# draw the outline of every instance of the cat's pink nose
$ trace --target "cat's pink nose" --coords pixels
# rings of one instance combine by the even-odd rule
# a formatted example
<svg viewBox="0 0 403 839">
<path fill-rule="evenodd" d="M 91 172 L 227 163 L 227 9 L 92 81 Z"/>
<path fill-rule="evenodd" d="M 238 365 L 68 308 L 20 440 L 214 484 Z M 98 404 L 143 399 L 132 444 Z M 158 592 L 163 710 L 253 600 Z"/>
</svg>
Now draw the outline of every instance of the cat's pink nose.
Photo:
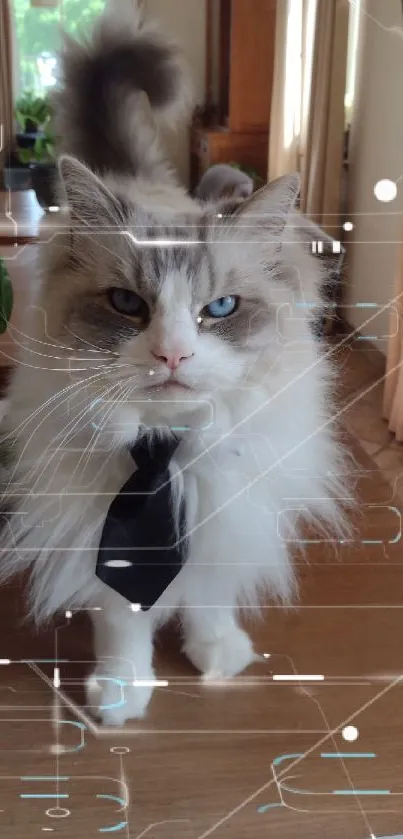
<svg viewBox="0 0 403 839">
<path fill-rule="evenodd" d="M 165 351 L 152 351 L 153 356 L 161 363 L 165 364 L 169 369 L 173 371 L 177 369 L 183 361 L 193 357 L 194 353 L 187 351 L 183 348 L 169 352 Z"/>
</svg>

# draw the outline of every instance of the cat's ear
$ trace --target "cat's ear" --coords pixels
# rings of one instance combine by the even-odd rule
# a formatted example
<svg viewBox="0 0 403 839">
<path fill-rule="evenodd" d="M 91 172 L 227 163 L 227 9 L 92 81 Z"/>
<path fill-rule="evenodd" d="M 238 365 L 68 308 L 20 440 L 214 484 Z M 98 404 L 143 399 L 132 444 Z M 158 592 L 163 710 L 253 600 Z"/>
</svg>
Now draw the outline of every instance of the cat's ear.
<svg viewBox="0 0 403 839">
<path fill-rule="evenodd" d="M 269 237 L 277 240 L 282 235 L 289 216 L 295 209 L 300 190 L 300 178 L 298 174 L 291 174 L 279 178 L 252 195 L 249 199 L 236 206 L 232 219 L 237 227 L 248 229 L 256 236 L 263 237 L 263 241 Z"/>
<path fill-rule="evenodd" d="M 77 159 L 68 155 L 63 155 L 59 162 L 59 169 L 68 205 L 70 218 L 73 229 L 78 227 L 83 233 L 87 228 L 94 233 L 108 229 L 120 228 L 124 220 L 124 216 L 121 202 L 114 196 L 97 175 L 96 175 Z"/>
</svg>

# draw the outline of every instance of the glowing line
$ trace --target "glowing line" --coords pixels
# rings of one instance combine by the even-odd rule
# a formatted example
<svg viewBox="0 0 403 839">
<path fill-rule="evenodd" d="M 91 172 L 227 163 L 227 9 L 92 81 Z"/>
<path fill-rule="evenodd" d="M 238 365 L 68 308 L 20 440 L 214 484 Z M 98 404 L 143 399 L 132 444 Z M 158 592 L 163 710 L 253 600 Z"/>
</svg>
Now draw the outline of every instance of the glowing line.
<svg viewBox="0 0 403 839">
<path fill-rule="evenodd" d="M 356 339 L 358 341 L 375 341 L 380 340 L 382 339 L 382 335 L 381 337 L 371 335 L 369 336 L 357 336 Z M 385 336 L 385 339 L 389 337 L 390 336 Z"/>
<path fill-rule="evenodd" d="M 27 660 L 20 660 L 20 662 L 18 663 L 27 664 L 50 663 L 68 663 L 70 659 L 57 659 L 59 660 L 53 659 L 29 659 Z"/>
<path fill-rule="evenodd" d="M 104 682 L 102 681 L 112 682 L 121 688 L 121 698 L 118 702 L 100 706 L 100 710 L 109 710 L 123 707 L 126 703 L 123 690 L 126 683 L 120 679 L 109 677 L 98 676 L 97 679 L 98 682 Z"/>
<path fill-rule="evenodd" d="M 22 776 L 21 779 L 23 781 L 66 781 L 70 780 L 70 776 Z"/>
<path fill-rule="evenodd" d="M 298 681 L 296 682 L 305 681 L 325 681 L 325 675 L 297 675 L 291 674 L 293 675 L 273 675 L 273 681 Z"/>
<path fill-rule="evenodd" d="M 113 832 L 117 832 L 124 829 L 128 825 L 127 821 L 124 821 L 117 825 L 112 827 L 102 828 L 98 829 L 100 833 Z"/>
<path fill-rule="evenodd" d="M 135 687 L 168 687 L 170 683 L 166 680 L 134 680 L 132 684 Z"/>
<path fill-rule="evenodd" d="M 165 239 L 143 240 L 137 239 L 133 234 L 128 231 L 124 231 L 120 234 L 126 236 L 134 243 L 139 246 L 146 247 L 153 247 L 186 246 L 198 245 L 203 244 L 198 240 L 171 240 Z"/>
<path fill-rule="evenodd" d="M 294 754 L 285 754 L 274 759 L 273 764 L 273 766 L 277 766 L 287 760 L 303 758 L 305 754 L 301 753 L 298 753 Z"/>
<path fill-rule="evenodd" d="M 25 799 L 65 799 L 69 798 L 69 794 L 20 794 L 20 798 Z"/>
<path fill-rule="evenodd" d="M 392 791 L 388 790 L 333 790 L 333 795 L 339 795 L 343 796 L 352 795 L 356 796 L 381 795 L 390 795 Z"/>
<path fill-rule="evenodd" d="M 275 803 L 277 804 L 264 805 L 258 808 L 258 813 L 264 813 L 271 809 L 281 807 L 284 805 L 281 803 Z"/>
<path fill-rule="evenodd" d="M 376 753 L 322 753 L 320 758 L 333 759 L 338 759 L 336 758 L 347 759 L 352 758 L 357 759 L 361 758 L 366 759 L 371 759 L 376 758 Z"/>
<path fill-rule="evenodd" d="M 123 799 L 119 797 L 113 795 L 107 794 L 97 794 L 96 798 L 100 799 L 104 799 L 116 801 L 118 803 L 123 807 L 126 807 L 127 802 Z"/>
</svg>

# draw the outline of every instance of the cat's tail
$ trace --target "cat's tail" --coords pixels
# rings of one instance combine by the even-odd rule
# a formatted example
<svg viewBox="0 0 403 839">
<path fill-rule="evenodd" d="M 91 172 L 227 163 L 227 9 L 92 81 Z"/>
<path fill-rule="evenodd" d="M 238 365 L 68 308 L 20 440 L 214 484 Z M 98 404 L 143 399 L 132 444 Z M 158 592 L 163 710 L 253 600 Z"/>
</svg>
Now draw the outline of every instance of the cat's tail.
<svg viewBox="0 0 403 839">
<path fill-rule="evenodd" d="M 162 160 L 158 140 L 158 127 L 165 124 L 176 126 L 179 120 L 188 115 L 192 104 L 192 88 L 184 59 L 178 48 L 163 36 L 156 25 L 147 21 L 133 0 L 120 0 L 113 12 L 109 10 L 98 19 L 91 34 L 86 41 L 77 42 L 67 35 L 61 57 L 61 87 L 55 95 L 55 130 L 60 139 L 60 150 L 76 156 L 97 172 L 151 176 Z"/>
</svg>

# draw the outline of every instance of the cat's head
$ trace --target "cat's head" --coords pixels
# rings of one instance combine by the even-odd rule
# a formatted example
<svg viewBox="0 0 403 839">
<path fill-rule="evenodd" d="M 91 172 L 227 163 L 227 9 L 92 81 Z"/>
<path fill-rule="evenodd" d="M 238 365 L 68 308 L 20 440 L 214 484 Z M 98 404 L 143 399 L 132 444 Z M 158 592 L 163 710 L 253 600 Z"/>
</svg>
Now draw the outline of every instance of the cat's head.
<svg viewBox="0 0 403 839">
<path fill-rule="evenodd" d="M 145 203 L 113 190 L 76 160 L 65 156 L 60 165 L 68 202 L 71 229 L 59 257 L 59 268 L 48 279 L 45 291 L 53 336 L 80 352 L 102 360 L 106 379 L 127 385 L 131 402 L 154 409 L 157 422 L 163 403 L 191 406 L 208 397 L 243 388 L 248 384 L 258 361 L 267 354 L 280 352 L 285 338 L 279 334 L 278 308 L 292 301 L 298 293 L 298 266 L 287 265 L 284 259 L 285 233 L 299 190 L 298 176 L 287 176 L 266 187 L 247 201 L 213 207 L 194 204 L 190 213 L 158 212 L 143 208 Z"/>
</svg>

